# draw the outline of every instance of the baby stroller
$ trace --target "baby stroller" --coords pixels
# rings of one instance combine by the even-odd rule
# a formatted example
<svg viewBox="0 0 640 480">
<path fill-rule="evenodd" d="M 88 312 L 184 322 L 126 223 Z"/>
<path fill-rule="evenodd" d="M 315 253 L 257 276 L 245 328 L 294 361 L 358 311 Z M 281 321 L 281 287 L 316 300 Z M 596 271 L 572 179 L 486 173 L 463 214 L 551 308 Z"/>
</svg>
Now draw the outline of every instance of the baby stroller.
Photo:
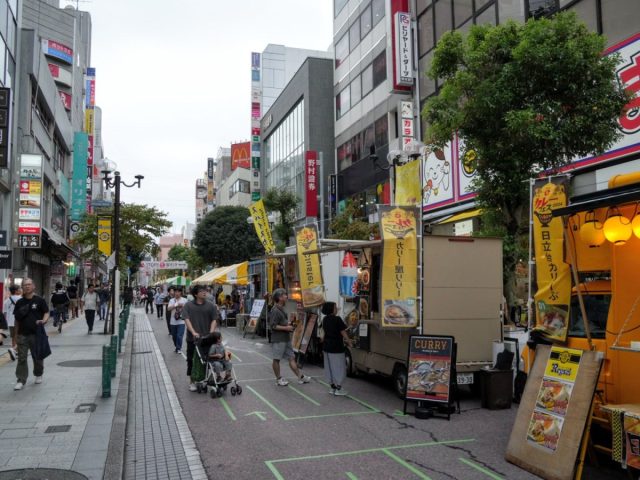
<svg viewBox="0 0 640 480">
<path fill-rule="evenodd" d="M 242 393 L 242 388 L 237 382 L 237 378 L 235 374 L 235 370 L 231 367 L 231 376 L 222 378 L 219 382 L 214 368 L 214 360 L 208 359 L 208 353 L 211 346 L 216 340 L 210 335 L 206 335 L 198 339 L 196 343 L 196 350 L 198 358 L 205 369 L 204 379 L 198 382 L 195 382 L 198 393 L 206 393 L 209 388 L 211 398 L 221 397 L 231 383 L 230 391 L 232 396 L 239 395 Z"/>
</svg>

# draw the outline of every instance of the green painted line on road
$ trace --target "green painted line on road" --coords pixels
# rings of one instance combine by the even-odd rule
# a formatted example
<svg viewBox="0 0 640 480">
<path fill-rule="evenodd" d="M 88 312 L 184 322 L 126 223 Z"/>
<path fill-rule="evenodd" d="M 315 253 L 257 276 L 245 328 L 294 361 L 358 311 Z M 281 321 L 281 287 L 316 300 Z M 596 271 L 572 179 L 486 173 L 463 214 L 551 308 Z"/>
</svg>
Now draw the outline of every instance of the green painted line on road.
<svg viewBox="0 0 640 480">
<path fill-rule="evenodd" d="M 403 411 L 397 410 L 394 412 L 394 416 L 409 416 L 407 413 L 406 415 Z"/>
<path fill-rule="evenodd" d="M 243 362 L 235 353 L 231 352 L 232 357 L 236 359 L 240 362 Z"/>
<path fill-rule="evenodd" d="M 266 419 L 265 412 L 260 412 L 256 411 L 244 415 L 246 416 L 255 415 L 263 421 L 267 420 Z"/>
<path fill-rule="evenodd" d="M 374 412 L 378 413 L 381 411 L 380 410 L 355 397 L 351 395 L 346 395 L 346 397 L 351 399 L 356 402 L 360 404 Z M 328 387 L 332 386 L 322 380 L 316 379 L 318 382 Z"/>
<path fill-rule="evenodd" d="M 332 458 L 336 457 L 381 452 L 384 450 L 392 451 L 393 450 L 399 450 L 409 448 L 414 448 L 465 443 L 474 442 L 476 439 L 458 439 L 460 440 L 437 441 L 412 444 L 402 445 L 387 447 L 382 447 L 359 450 L 347 452 L 342 452 L 300 457 L 293 457 L 281 459 L 269 460 L 268 463 L 280 463 L 296 461 L 311 460 L 325 458 Z"/>
<path fill-rule="evenodd" d="M 304 416 L 294 417 L 290 417 L 286 420 L 300 420 L 307 419 L 324 418 L 328 417 L 347 416 L 355 416 L 369 414 L 375 414 L 380 412 L 368 411 L 363 411 L 359 412 L 350 412 L 340 413 L 324 414 Z"/>
<path fill-rule="evenodd" d="M 237 419 L 233 413 L 230 407 L 224 398 L 221 398 L 219 399 L 225 410 L 230 417 L 233 421 L 236 421 Z"/>
<path fill-rule="evenodd" d="M 412 472 L 416 475 L 423 480 L 432 480 L 431 478 L 418 469 L 413 466 L 403 459 L 399 457 L 387 449 L 383 449 L 382 452 L 404 467 Z"/>
<path fill-rule="evenodd" d="M 351 472 L 345 472 L 348 479 L 351 480 L 359 480 L 358 477 Z"/>
<path fill-rule="evenodd" d="M 271 366 L 271 362 L 267 363 L 268 362 L 241 362 L 243 363 L 236 365 L 239 366 L 263 366 L 261 365 L 268 366 L 266 365 Z"/>
<path fill-rule="evenodd" d="M 464 458 L 459 458 L 459 461 L 473 468 L 482 473 L 495 480 L 503 480 L 503 477 L 499 476 L 487 469 L 471 461 Z"/>
<path fill-rule="evenodd" d="M 283 413 L 278 409 L 270 402 L 266 399 L 254 389 L 250 386 L 247 385 L 246 388 L 247 388 L 251 391 L 270 408 L 277 414 L 282 418 L 286 420 L 290 419 Z"/>
<path fill-rule="evenodd" d="M 275 467 L 271 461 L 265 461 L 265 463 L 276 479 L 277 480 L 285 480 L 285 479 L 280 473 L 276 467 Z"/>
<path fill-rule="evenodd" d="M 264 358 L 270 362 L 274 361 L 273 360 L 273 359 L 257 351 L 255 351 L 253 352 L 260 356 Z"/>
<path fill-rule="evenodd" d="M 291 385 L 289 385 L 289 389 L 290 389 L 299 394 L 299 395 L 307 400 L 313 404 L 317 406 L 321 406 L 321 404 L 308 396 L 304 393 Z"/>
</svg>

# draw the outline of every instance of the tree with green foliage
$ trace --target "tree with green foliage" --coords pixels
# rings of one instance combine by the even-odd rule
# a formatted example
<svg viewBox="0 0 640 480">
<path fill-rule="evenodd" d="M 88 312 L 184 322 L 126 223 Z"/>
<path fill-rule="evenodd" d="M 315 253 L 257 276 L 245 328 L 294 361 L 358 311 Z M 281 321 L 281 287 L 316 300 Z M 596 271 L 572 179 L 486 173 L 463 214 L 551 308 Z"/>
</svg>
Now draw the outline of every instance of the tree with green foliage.
<svg viewBox="0 0 640 480">
<path fill-rule="evenodd" d="M 352 240 L 369 240 L 378 232 L 378 225 L 369 223 L 359 216 L 360 211 L 358 205 L 350 198 L 346 203 L 345 209 L 337 215 L 332 221 L 330 225 L 332 234 L 330 238 Z"/>
<path fill-rule="evenodd" d="M 168 251 L 168 256 L 169 260 L 178 261 L 186 261 L 188 266 L 186 269 L 189 277 L 194 278 L 203 273 L 206 266 L 204 261 L 198 254 L 195 248 L 187 247 L 180 245 L 175 245 Z M 166 276 L 182 275 L 182 270 L 175 270 Z"/>
<path fill-rule="evenodd" d="M 129 268 L 133 274 L 139 269 L 140 263 L 146 255 L 156 256 L 160 248 L 155 239 L 166 233 L 172 225 L 172 222 L 166 219 L 167 213 L 146 205 L 130 204 L 122 203 L 120 210 L 120 257 L 117 262 L 121 272 L 126 272 Z M 79 233 L 74 237 L 72 244 L 80 247 L 81 252 L 81 258 L 90 260 L 96 264 L 100 263 L 101 255 L 98 250 L 97 223 L 97 214 L 86 214 L 80 223 Z M 105 210 L 101 210 L 101 214 L 107 214 Z"/>
<path fill-rule="evenodd" d="M 515 266 L 523 246 L 522 236 L 528 229 L 529 179 L 546 170 L 552 171 L 568 164 L 573 158 L 602 153 L 619 138 L 618 120 L 630 98 L 616 79 L 616 68 L 619 60 L 616 55 L 603 56 L 605 38 L 592 32 L 571 13 L 561 13 L 551 18 L 531 20 L 523 24 L 511 21 L 498 26 L 473 26 L 466 37 L 455 31 L 444 34 L 436 48 L 429 76 L 439 79 L 441 87 L 437 95 L 428 100 L 422 113 L 427 124 L 425 142 L 434 148 L 443 147 L 457 131 L 465 145 L 465 159 L 475 163 L 477 174 L 473 186 L 478 195 L 477 203 L 483 210 L 484 233 L 498 233 L 504 237 L 505 293 L 509 301 L 513 300 Z"/>
<path fill-rule="evenodd" d="M 247 218 L 251 215 L 246 207 L 228 206 L 223 206 L 216 208 L 207 214 L 198 226 L 195 232 L 193 242 L 197 254 L 209 265 L 225 266 L 248 260 L 255 257 L 264 255 L 264 249 L 255 232 L 254 226 L 248 223 Z"/>
<path fill-rule="evenodd" d="M 282 190 L 273 188 L 267 191 L 263 199 L 265 208 L 269 212 L 277 212 L 279 215 L 279 220 L 274 229 L 278 241 L 276 246 L 278 251 L 283 251 L 283 246 L 289 246 L 291 237 L 294 235 L 295 215 L 296 208 L 299 202 L 298 198 L 294 193 L 287 190 Z"/>
</svg>

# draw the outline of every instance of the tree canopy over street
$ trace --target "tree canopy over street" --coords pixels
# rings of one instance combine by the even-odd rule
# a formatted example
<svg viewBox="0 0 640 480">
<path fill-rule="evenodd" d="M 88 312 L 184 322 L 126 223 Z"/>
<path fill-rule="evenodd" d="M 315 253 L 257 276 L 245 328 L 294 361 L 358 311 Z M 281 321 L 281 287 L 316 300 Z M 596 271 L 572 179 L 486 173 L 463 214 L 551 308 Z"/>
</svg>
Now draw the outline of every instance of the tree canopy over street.
<svg viewBox="0 0 640 480">
<path fill-rule="evenodd" d="M 510 277 L 513 273 L 522 245 L 518 237 L 528 230 L 528 180 L 544 170 L 554 170 L 566 165 L 574 158 L 602 152 L 619 138 L 618 119 L 630 98 L 616 80 L 617 55 L 602 56 L 606 43 L 604 37 L 590 31 L 573 13 L 561 13 L 549 19 L 530 20 L 524 24 L 511 22 L 496 26 L 473 26 L 467 37 L 456 31 L 446 33 L 437 44 L 429 76 L 440 81 L 440 92 L 427 102 L 422 113 L 427 123 L 425 142 L 434 147 L 443 147 L 457 131 L 463 143 L 465 160 L 476 163 L 477 174 L 473 186 L 478 194 L 477 202 L 483 210 L 484 233 L 500 234 L 505 240 L 505 293 L 511 291 Z"/>
<path fill-rule="evenodd" d="M 188 266 L 187 270 L 190 277 L 197 277 L 205 268 L 205 263 L 201 257 L 198 254 L 195 248 L 186 247 L 182 245 L 175 245 L 168 251 L 168 256 L 169 260 L 180 261 L 186 261 Z M 181 274 L 182 271 L 176 269 L 175 275 Z M 174 274 L 171 270 L 169 274 L 173 275 Z"/>
<path fill-rule="evenodd" d="M 299 200 L 295 194 L 287 190 L 280 190 L 276 188 L 272 188 L 266 192 L 263 200 L 266 210 L 279 213 L 279 220 L 274 228 L 278 242 L 278 251 L 283 251 L 283 246 L 289 246 L 291 237 L 294 235 L 293 228 L 295 221 L 295 211 L 298 204 Z"/>
<path fill-rule="evenodd" d="M 197 253 L 206 264 L 224 266 L 233 264 L 248 260 L 253 257 L 264 255 L 264 250 L 255 232 L 253 225 L 248 223 L 247 218 L 251 215 L 246 207 L 223 206 L 215 209 L 206 215 L 196 229 L 193 242 Z"/>
</svg>

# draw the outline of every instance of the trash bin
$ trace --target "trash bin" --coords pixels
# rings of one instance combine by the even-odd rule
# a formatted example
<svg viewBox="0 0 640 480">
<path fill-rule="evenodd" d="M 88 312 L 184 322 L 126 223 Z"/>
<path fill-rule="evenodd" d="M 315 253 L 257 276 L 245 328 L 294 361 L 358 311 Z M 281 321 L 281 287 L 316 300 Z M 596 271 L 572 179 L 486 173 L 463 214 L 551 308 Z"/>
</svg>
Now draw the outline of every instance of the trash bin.
<svg viewBox="0 0 640 480">
<path fill-rule="evenodd" d="M 491 370 L 481 370 L 479 373 L 481 392 L 481 407 L 489 409 L 507 409 L 511 407 L 513 395 L 513 369 L 503 370 L 489 369 Z"/>
</svg>

